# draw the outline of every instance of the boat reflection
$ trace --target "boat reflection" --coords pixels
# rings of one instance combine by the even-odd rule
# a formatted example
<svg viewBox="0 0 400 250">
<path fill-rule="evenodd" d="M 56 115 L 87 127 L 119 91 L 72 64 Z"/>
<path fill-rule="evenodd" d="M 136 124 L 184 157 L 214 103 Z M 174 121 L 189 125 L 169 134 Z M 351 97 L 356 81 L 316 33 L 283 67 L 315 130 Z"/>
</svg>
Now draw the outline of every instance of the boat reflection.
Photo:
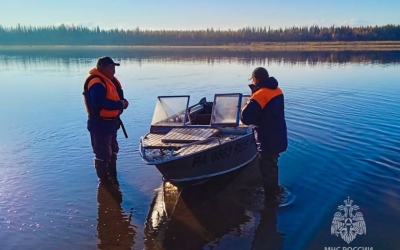
<svg viewBox="0 0 400 250">
<path fill-rule="evenodd" d="M 217 249 L 225 236 L 231 236 L 229 242 L 233 237 L 238 249 L 283 249 L 283 236 L 277 230 L 276 206 L 264 206 L 264 191 L 261 184 L 257 160 L 253 160 L 247 166 L 229 173 L 210 179 L 204 183 L 188 187 L 177 187 L 165 181 L 157 191 L 150 208 L 144 231 L 146 239 L 145 244 L 147 250 L 170 249 L 199 249 L 208 248 Z M 254 237 L 249 237 L 252 233 Z"/>
<path fill-rule="evenodd" d="M 121 206 L 122 200 L 122 192 L 116 187 L 99 185 L 97 194 L 98 208 L 98 219 L 97 228 L 98 234 L 97 236 L 99 241 L 97 247 L 102 250 L 119 249 L 132 249 L 135 243 L 134 239 L 136 234 L 135 227 L 130 222 L 131 215 L 127 216 Z"/>
</svg>

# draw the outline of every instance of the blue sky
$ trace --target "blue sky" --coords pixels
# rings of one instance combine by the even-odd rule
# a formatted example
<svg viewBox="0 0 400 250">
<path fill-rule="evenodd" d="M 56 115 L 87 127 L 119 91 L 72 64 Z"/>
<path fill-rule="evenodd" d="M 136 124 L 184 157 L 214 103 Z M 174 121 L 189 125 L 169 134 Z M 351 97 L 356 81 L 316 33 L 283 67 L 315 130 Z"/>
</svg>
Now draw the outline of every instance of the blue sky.
<svg viewBox="0 0 400 250">
<path fill-rule="evenodd" d="M 400 24 L 400 0 L 363 1 L 359 0 L 305 0 L 301 1 L 289 0 L 254 0 L 250 1 L 220 0 L 163 0 L 144 0 L 140 1 L 132 0 L 70 0 L 66 1 L 50 0 L 0 0 L 0 25 L 8 27 L 19 24 L 24 25 L 43 26 L 63 24 L 83 25 L 90 27 L 98 26 L 105 29 L 115 28 L 132 29 L 138 27 L 142 29 L 205 29 L 210 27 L 224 29 L 236 29 L 251 26 L 269 26 L 273 28 L 297 26 L 309 26 L 315 24 L 321 26 L 342 25 L 357 26 L 395 24 Z"/>
</svg>

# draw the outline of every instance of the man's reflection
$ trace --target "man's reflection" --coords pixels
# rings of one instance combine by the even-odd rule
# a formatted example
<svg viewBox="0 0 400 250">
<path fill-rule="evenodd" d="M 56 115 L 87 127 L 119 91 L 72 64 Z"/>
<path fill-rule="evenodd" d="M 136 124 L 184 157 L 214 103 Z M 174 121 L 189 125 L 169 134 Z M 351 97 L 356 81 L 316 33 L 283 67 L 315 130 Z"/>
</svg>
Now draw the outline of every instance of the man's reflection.
<svg viewBox="0 0 400 250">
<path fill-rule="evenodd" d="M 106 250 L 111 249 L 131 249 L 134 244 L 134 238 L 136 233 L 134 227 L 130 223 L 129 216 L 126 215 L 121 207 L 122 199 L 122 194 L 118 187 L 103 185 L 99 185 L 97 197 L 98 203 L 98 222 L 97 227 L 99 243 L 98 244 L 98 249 Z"/>
<path fill-rule="evenodd" d="M 265 203 L 264 209 L 260 211 L 260 221 L 255 232 L 251 250 L 279 250 L 283 249 L 284 243 L 284 239 L 283 234 L 277 231 L 277 220 L 276 211 L 278 207 L 277 204 L 272 204 L 267 201 Z"/>
</svg>

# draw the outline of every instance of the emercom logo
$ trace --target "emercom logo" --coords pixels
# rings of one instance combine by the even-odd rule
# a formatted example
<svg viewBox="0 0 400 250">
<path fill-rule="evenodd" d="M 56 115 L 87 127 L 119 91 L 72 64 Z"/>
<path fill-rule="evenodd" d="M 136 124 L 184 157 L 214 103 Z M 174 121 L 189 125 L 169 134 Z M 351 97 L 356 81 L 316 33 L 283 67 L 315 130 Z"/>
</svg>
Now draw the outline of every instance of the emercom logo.
<svg viewBox="0 0 400 250">
<path fill-rule="evenodd" d="M 325 247 L 324 250 L 373 250 L 373 247 Z"/>
<path fill-rule="evenodd" d="M 334 214 L 334 216 L 331 227 L 331 234 L 339 237 L 339 234 L 343 240 L 348 244 L 353 241 L 356 237 L 358 235 L 366 234 L 366 225 L 363 216 L 361 212 L 355 212 L 359 210 L 359 206 L 353 204 L 353 200 L 350 200 L 348 196 L 348 200 L 344 200 L 345 206 L 341 205 L 337 207 L 339 211 Z M 344 248 L 333 248 L 328 250 L 336 249 L 345 250 L 363 250 L 366 249 L 361 247 L 355 248 L 347 247 L 349 248 L 342 247 Z"/>
</svg>

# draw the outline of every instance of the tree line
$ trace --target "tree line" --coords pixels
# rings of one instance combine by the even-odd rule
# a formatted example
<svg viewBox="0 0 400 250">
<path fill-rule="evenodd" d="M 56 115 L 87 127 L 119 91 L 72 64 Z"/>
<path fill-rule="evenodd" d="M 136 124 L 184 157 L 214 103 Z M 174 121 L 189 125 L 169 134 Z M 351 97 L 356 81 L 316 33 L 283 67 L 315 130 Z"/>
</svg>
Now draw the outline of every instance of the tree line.
<svg viewBox="0 0 400 250">
<path fill-rule="evenodd" d="M 209 28 L 202 30 L 142 30 L 138 27 L 132 30 L 128 29 L 114 29 L 106 30 L 99 27 L 91 28 L 80 26 L 62 24 L 58 26 L 48 26 L 38 27 L 17 25 L 16 27 L 4 27 L 0 25 L 0 45 L 182 45 L 215 45 L 246 44 L 272 42 L 323 42 L 376 41 L 400 41 L 400 25 L 368 26 L 353 27 L 347 26 L 339 26 L 324 27 L 316 26 L 293 27 L 274 29 L 267 27 L 247 27 L 236 30 L 225 30 Z"/>
</svg>

